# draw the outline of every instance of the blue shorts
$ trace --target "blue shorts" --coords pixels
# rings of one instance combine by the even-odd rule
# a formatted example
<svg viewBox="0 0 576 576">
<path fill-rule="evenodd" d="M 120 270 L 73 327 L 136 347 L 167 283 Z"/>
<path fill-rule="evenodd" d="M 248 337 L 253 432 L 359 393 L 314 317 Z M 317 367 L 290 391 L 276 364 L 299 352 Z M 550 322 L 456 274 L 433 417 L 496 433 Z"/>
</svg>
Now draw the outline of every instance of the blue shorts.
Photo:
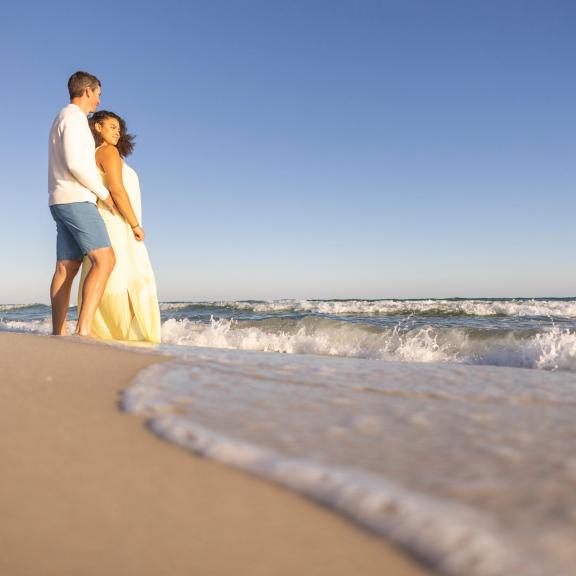
<svg viewBox="0 0 576 576">
<path fill-rule="evenodd" d="M 72 203 L 51 205 L 50 210 L 57 227 L 57 260 L 82 260 L 85 254 L 97 249 L 111 246 L 107 230 L 103 220 L 95 204 L 90 202 L 76 202 Z"/>
</svg>

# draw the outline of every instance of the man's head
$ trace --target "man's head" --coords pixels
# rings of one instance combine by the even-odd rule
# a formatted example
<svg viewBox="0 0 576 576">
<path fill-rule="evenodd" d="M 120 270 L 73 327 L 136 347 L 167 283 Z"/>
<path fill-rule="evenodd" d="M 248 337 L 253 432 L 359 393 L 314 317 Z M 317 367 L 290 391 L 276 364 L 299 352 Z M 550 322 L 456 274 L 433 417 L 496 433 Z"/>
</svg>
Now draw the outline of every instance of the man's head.
<svg viewBox="0 0 576 576">
<path fill-rule="evenodd" d="M 71 102 L 78 104 L 86 113 L 94 112 L 100 103 L 101 83 L 95 76 L 83 71 L 77 71 L 68 79 L 68 88 Z"/>
</svg>

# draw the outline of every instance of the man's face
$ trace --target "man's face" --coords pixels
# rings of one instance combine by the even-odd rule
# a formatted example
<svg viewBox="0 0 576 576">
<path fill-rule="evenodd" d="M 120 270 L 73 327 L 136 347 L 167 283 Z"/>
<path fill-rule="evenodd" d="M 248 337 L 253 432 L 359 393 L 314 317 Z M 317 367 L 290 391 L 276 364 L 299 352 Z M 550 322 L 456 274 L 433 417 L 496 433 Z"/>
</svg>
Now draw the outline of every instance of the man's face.
<svg viewBox="0 0 576 576">
<path fill-rule="evenodd" d="M 95 112 L 97 108 L 100 103 L 100 99 L 101 89 L 99 85 L 94 89 L 90 88 L 86 88 L 86 94 L 88 98 L 89 108 L 89 112 Z"/>
</svg>

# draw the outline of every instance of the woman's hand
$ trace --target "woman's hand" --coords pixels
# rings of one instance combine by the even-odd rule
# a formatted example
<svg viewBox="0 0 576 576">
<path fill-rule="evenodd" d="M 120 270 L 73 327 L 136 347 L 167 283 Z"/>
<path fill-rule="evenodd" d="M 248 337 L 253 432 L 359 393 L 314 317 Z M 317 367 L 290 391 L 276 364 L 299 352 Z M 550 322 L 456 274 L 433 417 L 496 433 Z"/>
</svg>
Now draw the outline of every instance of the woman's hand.
<svg viewBox="0 0 576 576">
<path fill-rule="evenodd" d="M 143 241 L 145 237 L 145 233 L 143 229 L 138 225 L 136 225 L 136 226 L 132 228 L 132 231 L 136 240 L 139 241 Z"/>
</svg>

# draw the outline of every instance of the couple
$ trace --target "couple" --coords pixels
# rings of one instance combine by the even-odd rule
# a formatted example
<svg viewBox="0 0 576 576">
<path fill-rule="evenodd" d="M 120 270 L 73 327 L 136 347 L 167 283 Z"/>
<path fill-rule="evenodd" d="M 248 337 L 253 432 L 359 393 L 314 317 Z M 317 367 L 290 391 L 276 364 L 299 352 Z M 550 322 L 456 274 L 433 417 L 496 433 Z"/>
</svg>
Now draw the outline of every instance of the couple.
<svg viewBox="0 0 576 576">
<path fill-rule="evenodd" d="M 100 102 L 101 85 L 96 76 L 78 70 L 68 81 L 70 103 L 59 112 L 52 126 L 49 141 L 49 207 L 57 227 L 57 263 L 50 289 L 54 335 L 65 335 L 67 312 L 73 280 L 82 266 L 78 298 L 78 321 L 75 335 L 113 340 L 160 342 L 160 316 L 154 275 L 143 240 L 145 235 L 141 225 L 141 202 L 138 175 L 122 160 L 133 150 L 133 136 L 127 133 L 125 121 L 113 112 L 103 111 L 95 112 Z"/>
</svg>

